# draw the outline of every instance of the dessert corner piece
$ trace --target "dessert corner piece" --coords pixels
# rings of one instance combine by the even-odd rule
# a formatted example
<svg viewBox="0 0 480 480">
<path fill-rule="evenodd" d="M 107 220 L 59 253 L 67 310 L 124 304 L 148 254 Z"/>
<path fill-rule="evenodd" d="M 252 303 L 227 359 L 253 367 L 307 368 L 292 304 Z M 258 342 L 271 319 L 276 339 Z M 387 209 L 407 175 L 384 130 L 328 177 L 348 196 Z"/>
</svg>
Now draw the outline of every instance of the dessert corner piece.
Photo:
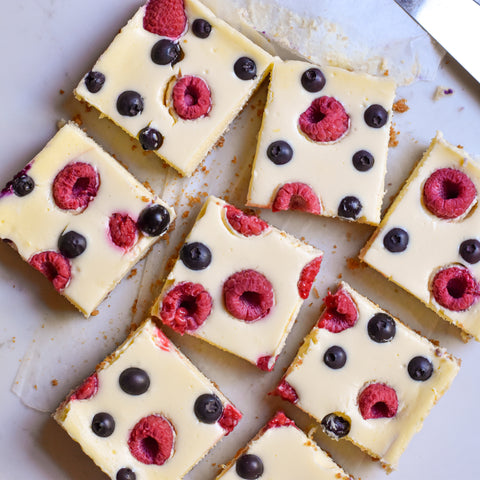
<svg viewBox="0 0 480 480">
<path fill-rule="evenodd" d="M 395 87 L 394 81 L 331 67 L 319 67 L 303 61 L 283 61 L 276 58 L 272 71 L 267 103 L 264 113 L 248 195 L 247 205 L 271 209 L 275 211 L 288 210 L 302 210 L 313 214 L 335 217 L 377 225 L 379 221 L 383 197 L 389 135 Z"/>
<path fill-rule="evenodd" d="M 263 370 L 272 370 L 304 299 L 308 297 L 311 288 L 320 267 L 323 252 L 269 225 L 254 215 L 248 215 L 222 200 L 211 196 L 207 200 L 183 246 L 175 265 L 168 277 L 161 294 L 153 306 L 152 314 L 181 334 L 188 333 L 247 360 Z"/>
<path fill-rule="evenodd" d="M 218 390 L 170 341 L 149 318 L 117 350 L 98 366 L 95 372 L 63 402 L 54 414 L 54 418 L 81 447 L 86 454 L 113 480 L 166 480 L 181 478 L 224 436 L 229 434 L 241 419 L 241 414 Z"/>
<path fill-rule="evenodd" d="M 442 317 L 480 340 L 480 281 L 480 211 L 478 207 L 478 193 L 480 189 L 480 166 L 461 149 L 449 144 L 439 132 L 400 192 L 379 226 L 360 254 L 361 259 L 416 297 Z"/>
<path fill-rule="evenodd" d="M 354 290 L 347 283 L 341 282 L 335 294 L 329 293 L 324 301 L 324 309 L 317 324 L 306 338 L 294 361 L 273 393 L 296 405 L 319 421 L 325 433 L 335 439 L 346 438 L 373 457 L 378 458 L 388 471 L 396 468 L 399 459 L 412 437 L 422 426 L 424 420 L 432 407 L 448 388 L 459 370 L 460 362 L 445 351 L 410 329 Z"/>
<path fill-rule="evenodd" d="M 330 457 L 327 453 L 322 450 L 280 410 L 260 431 L 249 443 L 246 447 L 240 450 L 232 461 L 226 466 L 224 470 L 217 478 L 225 480 L 244 479 L 256 479 L 265 478 L 279 480 L 288 480 L 295 478 L 306 480 L 353 480 L 353 478 L 345 473 Z"/>
<path fill-rule="evenodd" d="M 270 55 L 217 17 L 198 0 L 151 0 L 143 5 L 117 36 L 92 69 L 81 81 L 74 92 L 77 98 L 88 102 L 139 141 L 144 149 L 153 151 L 183 175 L 191 175 L 271 69 L 272 59 Z"/>
<path fill-rule="evenodd" d="M 0 237 L 15 248 L 21 257 L 50 280 L 56 290 L 64 296 L 88 317 L 93 311 L 130 269 L 167 230 L 175 215 L 173 209 L 153 195 L 117 162 L 73 123 L 68 123 L 55 135 L 38 155 L 6 185 L 0 194 Z"/>
</svg>

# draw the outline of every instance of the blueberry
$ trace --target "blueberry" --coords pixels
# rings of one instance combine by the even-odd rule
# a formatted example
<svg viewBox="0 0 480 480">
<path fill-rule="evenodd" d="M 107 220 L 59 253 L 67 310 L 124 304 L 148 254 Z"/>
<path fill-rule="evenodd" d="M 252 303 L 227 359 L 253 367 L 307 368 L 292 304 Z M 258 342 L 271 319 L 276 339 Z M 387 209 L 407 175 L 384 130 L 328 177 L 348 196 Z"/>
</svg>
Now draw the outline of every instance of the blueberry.
<svg viewBox="0 0 480 480">
<path fill-rule="evenodd" d="M 338 439 L 345 436 L 349 434 L 350 428 L 350 422 L 346 419 L 334 413 L 327 414 L 322 420 L 321 423 L 323 429 L 328 435 Z"/>
<path fill-rule="evenodd" d="M 365 150 L 360 150 L 355 153 L 352 158 L 352 162 L 355 168 L 359 171 L 364 172 L 369 170 L 373 167 L 374 163 L 374 159 L 373 155 L 369 152 Z"/>
<path fill-rule="evenodd" d="M 338 210 L 338 216 L 346 218 L 356 219 L 360 213 L 362 209 L 362 205 L 360 201 L 357 197 L 353 196 L 347 196 L 342 199 L 339 205 Z"/>
<path fill-rule="evenodd" d="M 92 418 L 91 429 L 96 435 L 100 437 L 108 437 L 114 432 L 115 428 L 115 422 L 113 418 L 110 414 L 103 412 L 97 414 Z"/>
<path fill-rule="evenodd" d="M 12 184 L 13 192 L 18 196 L 22 197 L 27 195 L 32 192 L 35 186 L 35 181 L 29 176 L 25 174 L 17 177 L 12 180 Z"/>
<path fill-rule="evenodd" d="M 388 113 L 382 106 L 377 104 L 373 104 L 367 108 L 364 114 L 364 119 L 367 125 L 373 128 L 379 128 L 383 127 L 386 123 L 388 119 Z"/>
<path fill-rule="evenodd" d="M 195 20 L 194 21 L 192 25 L 192 31 L 194 35 L 202 39 L 206 38 L 210 35 L 212 28 L 211 24 L 207 21 L 203 19 L 199 18 Z"/>
<path fill-rule="evenodd" d="M 245 479 L 250 480 L 254 480 L 259 478 L 263 474 L 264 470 L 263 462 L 257 455 L 249 454 L 244 454 L 239 457 L 236 463 L 236 472 L 239 477 Z"/>
<path fill-rule="evenodd" d="M 221 416 L 223 412 L 223 406 L 221 401 L 216 395 L 212 394 L 201 394 L 196 400 L 194 406 L 194 412 L 196 416 L 200 422 L 208 424 L 212 424 L 216 422 Z"/>
<path fill-rule="evenodd" d="M 433 365 L 429 360 L 424 357 L 420 356 L 416 356 L 409 361 L 408 368 L 408 372 L 411 378 L 416 381 L 424 381 L 428 380 L 431 376 L 433 372 Z"/>
<path fill-rule="evenodd" d="M 139 216 L 137 223 L 138 228 L 147 236 L 157 236 L 163 234 L 167 229 L 170 222 L 170 216 L 168 210 L 161 205 L 155 204 L 143 209 Z"/>
<path fill-rule="evenodd" d="M 62 255 L 68 258 L 74 258 L 82 254 L 85 250 L 87 246 L 87 242 L 86 238 L 82 235 L 74 231 L 68 231 L 60 236 L 58 242 L 58 249 Z"/>
<path fill-rule="evenodd" d="M 383 343 L 390 342 L 394 338 L 396 331 L 396 326 L 395 322 L 392 317 L 384 313 L 377 313 L 369 320 L 367 328 L 370 338 L 374 341 L 378 343 Z"/>
<path fill-rule="evenodd" d="M 462 242 L 459 248 L 459 252 L 462 258 L 467 262 L 471 264 L 479 263 L 480 259 L 480 242 L 476 239 L 469 239 Z"/>
<path fill-rule="evenodd" d="M 268 146 L 267 151 L 267 156 L 274 164 L 278 165 L 282 165 L 288 163 L 292 158 L 293 154 L 293 150 L 289 143 L 281 140 L 273 142 Z"/>
<path fill-rule="evenodd" d="M 149 376 L 145 370 L 135 367 L 131 367 L 122 371 L 119 377 L 119 384 L 122 390 L 126 393 L 130 395 L 140 395 L 146 392 L 150 385 L 150 380 Z"/>
<path fill-rule="evenodd" d="M 234 71 L 238 78 L 242 80 L 250 80 L 256 78 L 256 66 L 255 61 L 248 57 L 241 57 L 235 62 L 234 67 Z"/>
<path fill-rule="evenodd" d="M 325 364 L 329 367 L 333 369 L 339 369 L 343 367 L 346 363 L 347 357 L 346 353 L 344 349 L 338 346 L 333 346 L 328 348 L 324 355 L 323 359 Z"/>
<path fill-rule="evenodd" d="M 128 116 L 132 117 L 142 113 L 144 106 L 143 99 L 139 93 L 134 91 L 128 90 L 120 94 L 117 100 L 116 106 L 119 113 L 124 116 Z"/>
<path fill-rule="evenodd" d="M 149 127 L 145 127 L 139 132 L 138 137 L 140 143 L 145 151 L 156 150 L 162 146 L 164 138 L 162 134 L 157 130 L 153 128 Z"/>
<path fill-rule="evenodd" d="M 313 93 L 318 92 L 324 88 L 326 80 L 322 72 L 317 68 L 310 68 L 303 73 L 301 79 L 301 83 L 305 90 Z"/>
<path fill-rule="evenodd" d="M 182 56 L 182 52 L 181 48 L 178 44 L 167 39 L 162 39 L 155 43 L 151 50 L 151 59 L 155 64 L 160 65 L 166 65 L 171 64 L 172 66 L 176 63 L 181 60 Z"/>
<path fill-rule="evenodd" d="M 136 480 L 136 474 L 129 468 L 122 468 L 117 472 L 116 476 L 116 480 Z"/>
<path fill-rule="evenodd" d="M 104 84 L 105 80 L 105 76 L 103 73 L 96 71 L 90 71 L 85 78 L 85 84 L 89 92 L 96 93 L 101 90 Z"/>
<path fill-rule="evenodd" d="M 393 253 L 397 253 L 402 252 L 407 248 L 409 240 L 409 236 L 407 232 L 400 228 L 393 228 L 386 233 L 383 239 L 383 244 L 387 250 Z"/>
<path fill-rule="evenodd" d="M 180 252 L 180 257 L 185 266 L 192 270 L 201 270 L 206 268 L 210 265 L 212 256 L 209 248 L 205 244 L 198 242 L 193 242 L 191 243 L 184 244 Z"/>
</svg>

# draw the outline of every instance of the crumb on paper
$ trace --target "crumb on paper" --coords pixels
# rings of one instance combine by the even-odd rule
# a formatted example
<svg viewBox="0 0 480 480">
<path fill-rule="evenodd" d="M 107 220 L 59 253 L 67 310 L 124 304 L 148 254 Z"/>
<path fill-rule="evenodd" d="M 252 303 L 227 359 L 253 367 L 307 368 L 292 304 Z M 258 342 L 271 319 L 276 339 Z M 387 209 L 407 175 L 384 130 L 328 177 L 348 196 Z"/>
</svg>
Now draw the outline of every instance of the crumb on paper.
<svg viewBox="0 0 480 480">
<path fill-rule="evenodd" d="M 224 136 L 220 136 L 218 140 L 214 146 L 213 149 L 220 148 L 222 148 L 224 145 L 225 140 Z"/>
<path fill-rule="evenodd" d="M 400 132 L 395 130 L 394 127 L 395 126 L 390 126 L 390 130 L 389 137 L 388 147 L 392 148 L 393 147 L 397 147 L 399 143 L 398 136 Z"/>
<path fill-rule="evenodd" d="M 75 122 L 80 128 L 83 124 L 83 120 L 80 114 L 78 113 L 72 118 L 73 122 Z"/>
<path fill-rule="evenodd" d="M 99 314 L 99 310 L 97 309 L 95 309 L 95 310 L 91 312 L 91 316 L 97 316 Z"/>
<path fill-rule="evenodd" d="M 150 184 L 148 181 L 144 181 L 143 184 L 143 185 L 150 193 L 155 194 L 155 193 Z"/>
<path fill-rule="evenodd" d="M 137 311 L 137 307 L 138 299 L 135 299 L 132 305 L 131 310 L 132 314 L 135 314 Z"/>
<path fill-rule="evenodd" d="M 132 145 L 131 148 L 132 152 L 133 151 L 137 149 L 137 145 Z"/>
<path fill-rule="evenodd" d="M 406 100 L 407 99 L 403 98 L 401 99 L 400 99 L 393 104 L 393 111 L 397 113 L 403 113 L 409 110 L 409 108 L 406 102 Z"/>
<path fill-rule="evenodd" d="M 459 144 L 460 145 L 457 145 L 458 150 L 459 149 L 463 149 L 464 148 L 463 145 Z"/>
<path fill-rule="evenodd" d="M 35 390 L 38 390 L 37 384 L 34 384 L 33 387 Z"/>
<path fill-rule="evenodd" d="M 313 287 L 312 291 L 313 290 L 314 297 L 318 299 L 319 298 L 320 298 L 319 292 L 318 291 L 316 287 Z"/>
<path fill-rule="evenodd" d="M 339 273 L 337 276 L 338 279 L 341 279 L 343 277 L 342 273 Z"/>
<path fill-rule="evenodd" d="M 436 101 L 446 96 L 451 96 L 454 92 L 452 88 L 450 88 L 442 86 L 438 86 L 435 91 L 433 98 Z"/>
<path fill-rule="evenodd" d="M 51 385 L 54 386 L 58 386 L 58 380 L 56 379 L 52 379 L 51 381 Z"/>
<path fill-rule="evenodd" d="M 347 267 L 351 270 L 356 270 L 364 266 L 358 258 L 354 257 L 350 257 L 346 259 Z"/>
<path fill-rule="evenodd" d="M 137 269 L 135 268 L 133 268 L 130 272 L 128 276 L 127 275 L 127 279 L 129 279 L 135 276 L 136 276 L 137 272 Z"/>
<path fill-rule="evenodd" d="M 59 92 L 60 95 L 62 95 L 66 92 L 62 89 L 60 89 Z"/>
</svg>

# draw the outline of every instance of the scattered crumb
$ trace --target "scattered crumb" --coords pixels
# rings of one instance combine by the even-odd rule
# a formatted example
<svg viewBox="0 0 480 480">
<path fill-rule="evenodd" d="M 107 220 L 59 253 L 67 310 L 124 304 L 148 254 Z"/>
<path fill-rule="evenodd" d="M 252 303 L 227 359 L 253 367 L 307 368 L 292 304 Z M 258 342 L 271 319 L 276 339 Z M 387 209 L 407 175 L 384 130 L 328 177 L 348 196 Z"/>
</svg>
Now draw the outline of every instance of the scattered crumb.
<svg viewBox="0 0 480 480">
<path fill-rule="evenodd" d="M 132 314 L 135 314 L 137 311 L 137 305 L 138 299 L 135 299 L 132 305 L 131 310 Z"/>
<path fill-rule="evenodd" d="M 433 98 L 434 101 L 438 101 L 440 99 L 446 96 L 452 95 L 454 93 L 453 89 L 441 86 L 438 86 L 435 91 Z"/>
<path fill-rule="evenodd" d="M 355 270 L 360 268 L 364 266 L 358 258 L 350 257 L 346 259 L 347 267 L 351 270 Z"/>
<path fill-rule="evenodd" d="M 137 145 L 132 145 L 131 148 L 132 152 L 133 151 L 137 149 Z"/>
<path fill-rule="evenodd" d="M 72 119 L 78 126 L 82 126 L 83 122 L 81 115 L 78 112 Z"/>
<path fill-rule="evenodd" d="M 399 143 L 397 136 L 400 132 L 399 131 L 395 131 L 393 126 L 390 126 L 390 134 L 389 138 L 388 147 L 397 147 Z"/>
<path fill-rule="evenodd" d="M 128 276 L 127 275 L 127 279 L 129 279 L 135 276 L 136 276 L 137 272 L 137 269 L 135 268 L 133 268 L 130 272 Z"/>
<path fill-rule="evenodd" d="M 58 380 L 56 379 L 52 379 L 51 381 L 51 385 L 53 386 L 57 386 L 58 384 Z"/>
<path fill-rule="evenodd" d="M 386 69 L 383 74 L 385 76 L 389 76 L 389 71 L 390 70 Z"/>
<path fill-rule="evenodd" d="M 224 144 L 225 140 L 226 139 L 222 136 L 220 136 L 217 142 L 214 146 L 213 149 L 220 148 L 222 148 Z"/>
<path fill-rule="evenodd" d="M 144 196 L 142 196 L 141 199 L 143 202 L 148 203 L 150 202 L 150 199 L 148 197 Z"/>
<path fill-rule="evenodd" d="M 312 291 L 313 290 L 314 297 L 318 299 L 319 298 L 320 298 L 319 292 L 318 291 L 316 287 L 313 287 Z"/>
<path fill-rule="evenodd" d="M 407 99 L 404 98 L 400 99 L 393 104 L 393 111 L 399 113 L 403 113 L 409 110 L 409 108 L 407 104 L 406 105 L 406 100 Z"/>
<path fill-rule="evenodd" d="M 62 95 L 66 92 L 62 89 L 60 89 L 59 92 L 60 95 Z"/>
<path fill-rule="evenodd" d="M 463 149 L 464 147 L 460 144 L 458 145 L 457 146 L 458 149 Z"/>
<path fill-rule="evenodd" d="M 149 193 L 155 194 L 154 190 L 153 190 L 148 181 L 144 181 L 146 182 L 143 182 L 143 186 L 148 190 L 151 192 Z"/>
<path fill-rule="evenodd" d="M 235 164 L 237 162 L 237 158 L 235 155 L 231 161 L 232 164 Z"/>
<path fill-rule="evenodd" d="M 32 387 L 36 390 L 38 390 L 38 388 L 36 384 Z"/>
<path fill-rule="evenodd" d="M 14 337 L 16 336 L 12 337 L 12 343 L 15 343 L 16 341 L 16 337 Z"/>
<path fill-rule="evenodd" d="M 338 279 L 341 279 L 343 275 L 341 274 L 343 273 L 339 273 L 337 276 Z"/>
<path fill-rule="evenodd" d="M 97 309 L 95 309 L 91 314 L 91 316 L 97 316 L 99 314 L 99 310 Z"/>
<path fill-rule="evenodd" d="M 191 211 L 187 210 L 183 212 L 182 217 L 183 218 L 189 217 L 188 216 L 190 212 Z"/>
</svg>

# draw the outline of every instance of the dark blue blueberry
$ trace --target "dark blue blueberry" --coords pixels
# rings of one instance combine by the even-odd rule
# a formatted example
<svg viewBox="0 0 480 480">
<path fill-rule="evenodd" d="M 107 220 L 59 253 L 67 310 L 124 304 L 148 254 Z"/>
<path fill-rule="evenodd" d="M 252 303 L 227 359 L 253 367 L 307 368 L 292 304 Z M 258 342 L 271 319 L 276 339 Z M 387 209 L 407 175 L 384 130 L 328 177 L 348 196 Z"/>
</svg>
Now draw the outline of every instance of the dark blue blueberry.
<svg viewBox="0 0 480 480">
<path fill-rule="evenodd" d="M 115 422 L 113 418 L 110 414 L 103 412 L 97 414 L 92 418 L 91 429 L 96 435 L 100 437 L 108 437 L 114 432 L 115 428 Z"/>
<path fill-rule="evenodd" d="M 85 78 L 85 84 L 89 92 L 96 93 L 101 90 L 105 82 L 105 76 L 103 73 L 96 71 L 90 71 Z"/>
<path fill-rule="evenodd" d="M 116 480 L 136 480 L 136 475 L 131 469 L 127 468 L 122 468 L 117 472 L 116 476 Z"/>
<path fill-rule="evenodd" d="M 346 218 L 356 219 L 360 213 L 362 209 L 362 205 L 360 201 L 357 197 L 353 196 L 347 196 L 342 199 L 339 205 L 338 210 L 338 216 Z"/>
<path fill-rule="evenodd" d="M 178 44 L 167 39 L 162 39 L 155 43 L 151 50 L 151 58 L 154 63 L 158 65 L 166 65 L 170 64 L 173 65 L 179 61 L 183 58 L 183 54 L 181 48 Z"/>
<path fill-rule="evenodd" d="M 321 422 L 322 427 L 325 432 L 330 436 L 337 439 L 345 436 L 349 434 L 350 428 L 350 422 L 346 419 L 334 413 L 330 413 L 323 418 Z"/>
<path fill-rule="evenodd" d="M 221 416 L 223 412 L 223 406 L 221 401 L 216 395 L 212 394 L 203 394 L 198 397 L 195 402 L 194 407 L 194 412 L 196 416 L 200 422 L 208 424 L 212 424 L 216 422 Z"/>
<path fill-rule="evenodd" d="M 395 322 L 392 317 L 384 313 L 380 312 L 376 314 L 369 320 L 367 328 L 370 338 L 374 341 L 378 343 L 383 343 L 390 342 L 394 338 L 396 331 L 396 326 Z"/>
<path fill-rule="evenodd" d="M 202 39 L 206 38 L 210 35 L 212 28 L 211 24 L 207 21 L 203 19 L 199 18 L 195 20 L 194 21 L 192 25 L 192 31 L 194 35 Z"/>
<path fill-rule="evenodd" d="M 234 71 L 237 77 L 242 80 L 250 80 L 256 78 L 256 66 L 255 61 L 248 57 L 241 57 L 234 63 Z"/>
<path fill-rule="evenodd" d="M 346 363 L 347 357 L 345 350 L 339 346 L 333 346 L 328 348 L 324 355 L 323 359 L 325 364 L 329 367 L 333 369 L 339 369 L 343 367 Z"/>
<path fill-rule="evenodd" d="M 409 241 L 409 237 L 408 233 L 404 230 L 400 228 L 393 228 L 386 233 L 383 239 L 383 244 L 387 250 L 393 253 L 397 253 L 402 252 L 407 248 Z"/>
<path fill-rule="evenodd" d="M 143 99 L 139 93 L 134 91 L 128 90 L 120 94 L 117 100 L 116 106 L 118 111 L 121 115 L 126 116 L 132 117 L 142 113 L 144 106 Z"/>
<path fill-rule="evenodd" d="M 142 210 L 137 221 L 138 228 L 147 236 L 157 236 L 163 234 L 168 228 L 170 221 L 170 216 L 168 210 L 164 207 L 162 205 L 154 204 Z"/>
<path fill-rule="evenodd" d="M 382 106 L 377 104 L 373 104 L 367 108 L 364 114 L 364 119 L 367 125 L 373 128 L 379 128 L 383 127 L 386 123 L 388 119 L 388 113 Z"/>
<path fill-rule="evenodd" d="M 254 480 L 259 478 L 263 474 L 264 470 L 263 462 L 257 455 L 249 454 L 244 454 L 239 457 L 236 463 L 236 472 L 238 476 L 244 479 L 250 480 Z"/>
<path fill-rule="evenodd" d="M 140 131 L 138 136 L 140 144 L 141 144 L 143 149 L 147 151 L 156 150 L 162 146 L 164 138 L 161 133 L 157 130 L 153 128 L 149 127 L 145 127 Z"/>
<path fill-rule="evenodd" d="M 119 384 L 122 390 L 126 393 L 130 395 L 140 395 L 146 392 L 150 385 L 150 380 L 149 376 L 145 370 L 135 367 L 131 367 L 126 369 L 120 374 L 119 379 Z"/>
<path fill-rule="evenodd" d="M 267 156 L 274 164 L 278 165 L 282 165 L 288 163 L 292 159 L 293 155 L 293 150 L 289 143 L 281 140 L 273 142 L 268 146 L 267 151 Z"/>
<path fill-rule="evenodd" d="M 13 191 L 17 196 L 22 197 L 27 195 L 33 191 L 35 186 L 34 180 L 28 175 L 24 174 L 13 179 L 12 182 L 12 187 Z"/>
<path fill-rule="evenodd" d="M 408 372 L 411 378 L 416 381 L 425 381 L 429 379 L 433 373 L 433 365 L 429 360 L 424 357 L 420 356 L 416 356 L 409 361 L 408 368 Z"/>
<path fill-rule="evenodd" d="M 310 68 L 303 73 L 301 79 L 301 83 L 305 90 L 313 93 L 318 92 L 324 88 L 326 80 L 323 74 L 320 69 L 316 68 Z"/>
<path fill-rule="evenodd" d="M 462 242 L 459 248 L 459 252 L 462 258 L 467 262 L 471 264 L 479 263 L 480 259 L 480 242 L 476 239 L 469 239 Z"/>
<path fill-rule="evenodd" d="M 352 162 L 355 168 L 359 171 L 364 172 L 369 170 L 373 167 L 374 163 L 374 159 L 373 155 L 369 152 L 365 150 L 360 150 L 355 153 L 352 158 Z"/>
<path fill-rule="evenodd" d="M 210 265 L 212 256 L 209 248 L 205 244 L 198 242 L 191 242 L 193 243 L 188 243 L 183 246 L 180 253 L 180 257 L 185 266 L 192 270 L 201 270 L 206 268 Z"/>
<path fill-rule="evenodd" d="M 62 255 L 68 258 L 74 258 L 82 254 L 85 250 L 87 246 L 87 242 L 86 238 L 82 235 L 74 231 L 68 231 L 60 236 L 58 242 L 58 249 Z"/>
</svg>

